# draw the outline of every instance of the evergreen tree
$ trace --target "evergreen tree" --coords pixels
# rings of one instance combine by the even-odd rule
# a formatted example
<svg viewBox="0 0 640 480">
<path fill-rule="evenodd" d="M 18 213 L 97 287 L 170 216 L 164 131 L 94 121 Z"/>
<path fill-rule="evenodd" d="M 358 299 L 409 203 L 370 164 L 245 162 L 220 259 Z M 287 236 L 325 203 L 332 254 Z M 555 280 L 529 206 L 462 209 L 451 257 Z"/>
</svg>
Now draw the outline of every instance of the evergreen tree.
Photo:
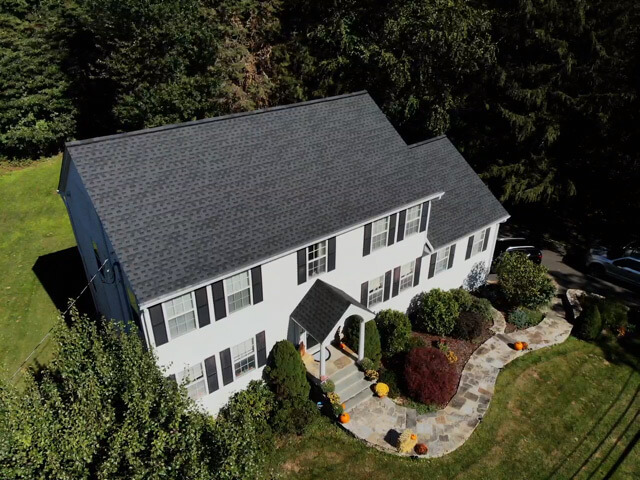
<svg viewBox="0 0 640 480">
<path fill-rule="evenodd" d="M 294 398 L 302 398 L 307 399 L 310 391 L 310 386 L 306 377 L 306 369 L 301 359 L 300 354 L 296 349 L 292 343 L 287 340 L 281 340 L 276 343 L 270 353 L 265 371 L 265 377 L 267 382 L 276 395 L 277 399 Z"/>
</svg>

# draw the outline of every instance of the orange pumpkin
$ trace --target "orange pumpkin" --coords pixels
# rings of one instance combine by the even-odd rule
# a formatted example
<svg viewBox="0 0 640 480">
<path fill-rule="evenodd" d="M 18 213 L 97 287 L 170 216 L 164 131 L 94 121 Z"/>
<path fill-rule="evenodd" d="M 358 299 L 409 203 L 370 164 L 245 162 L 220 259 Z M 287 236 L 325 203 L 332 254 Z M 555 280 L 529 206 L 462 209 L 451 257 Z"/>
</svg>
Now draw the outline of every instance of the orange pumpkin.
<svg viewBox="0 0 640 480">
<path fill-rule="evenodd" d="M 339 421 L 343 424 L 345 424 L 349 422 L 350 421 L 350 417 L 349 413 L 345 412 L 339 416 Z"/>
<path fill-rule="evenodd" d="M 341 405 L 344 411 L 346 409 L 346 405 L 347 404 L 343 403 Z"/>
<path fill-rule="evenodd" d="M 411 434 L 410 438 L 412 439 L 410 440 L 417 440 L 417 435 L 415 434 Z"/>
<path fill-rule="evenodd" d="M 515 342 L 514 345 L 515 350 L 519 351 L 523 350 L 524 346 L 522 342 L 518 341 L 519 342 Z"/>
<path fill-rule="evenodd" d="M 523 350 L 526 350 L 528 347 L 528 343 L 526 342 L 522 342 L 523 348 Z"/>
</svg>

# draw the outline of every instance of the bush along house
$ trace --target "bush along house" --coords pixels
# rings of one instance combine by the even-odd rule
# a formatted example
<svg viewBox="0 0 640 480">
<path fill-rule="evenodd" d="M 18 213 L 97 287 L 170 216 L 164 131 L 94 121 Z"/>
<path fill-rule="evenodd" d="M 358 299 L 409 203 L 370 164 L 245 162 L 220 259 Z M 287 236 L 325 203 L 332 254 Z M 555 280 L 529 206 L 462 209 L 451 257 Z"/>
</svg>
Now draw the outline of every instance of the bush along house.
<svg viewBox="0 0 640 480">
<path fill-rule="evenodd" d="M 88 279 L 99 271 L 90 288 L 98 311 L 109 319 L 135 321 L 146 344 L 155 351 L 159 364 L 186 387 L 189 395 L 214 414 L 232 394 L 261 376 L 271 346 L 282 338 L 305 346 L 308 372 L 315 377 L 339 375 L 338 351 L 332 345 L 348 317 L 360 321 L 361 332 L 379 309 L 406 310 L 412 297 L 423 290 L 459 288 L 480 266 L 489 267 L 499 227 L 509 215 L 445 136 L 407 146 L 366 91 L 292 105 L 67 143 L 58 188 L 67 208 Z M 364 334 L 360 346 L 349 361 L 362 357 Z"/>
</svg>

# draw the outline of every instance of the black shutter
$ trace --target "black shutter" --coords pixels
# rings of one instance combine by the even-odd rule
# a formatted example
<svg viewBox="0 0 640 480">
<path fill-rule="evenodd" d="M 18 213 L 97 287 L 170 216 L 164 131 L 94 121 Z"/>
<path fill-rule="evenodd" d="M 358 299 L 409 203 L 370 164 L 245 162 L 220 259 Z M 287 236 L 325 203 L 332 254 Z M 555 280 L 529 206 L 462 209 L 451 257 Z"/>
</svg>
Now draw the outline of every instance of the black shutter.
<svg viewBox="0 0 640 480">
<path fill-rule="evenodd" d="M 394 297 L 398 295 L 399 291 L 399 283 L 400 279 L 401 267 L 396 267 L 393 272 L 393 283 L 392 296 Z"/>
<path fill-rule="evenodd" d="M 307 248 L 304 248 L 297 251 L 297 267 L 298 285 L 302 284 L 302 283 L 306 282 L 307 264 Z"/>
<path fill-rule="evenodd" d="M 397 240 L 398 242 L 403 240 L 404 238 L 405 229 L 406 215 L 406 210 L 402 210 L 399 215 L 398 230 Z"/>
<path fill-rule="evenodd" d="M 222 374 L 223 382 L 224 385 L 227 385 L 233 381 L 233 375 L 231 359 L 231 353 L 229 348 L 228 348 L 220 352 L 220 358 Z"/>
<path fill-rule="evenodd" d="M 167 378 L 177 384 L 176 377 L 176 375 L 174 374 L 172 374 L 167 377 Z"/>
<path fill-rule="evenodd" d="M 219 281 L 212 284 L 212 292 L 214 308 L 214 312 L 216 321 L 226 317 L 226 308 L 225 303 L 223 281 Z"/>
<path fill-rule="evenodd" d="M 365 282 L 361 284 L 361 298 L 360 303 L 365 306 L 368 306 L 368 282 Z"/>
<path fill-rule="evenodd" d="M 418 285 L 419 284 L 421 268 L 421 262 L 422 258 L 418 257 L 415 262 L 414 273 L 413 285 L 414 287 Z"/>
<path fill-rule="evenodd" d="M 365 225 L 364 230 L 363 256 L 369 255 L 371 246 L 371 239 L 372 225 L 373 224 L 369 223 Z"/>
<path fill-rule="evenodd" d="M 450 248 L 448 264 L 447 269 L 449 269 L 452 267 L 454 260 L 456 245 L 457 244 L 453 244 Z"/>
<path fill-rule="evenodd" d="M 214 355 L 204 360 L 205 369 L 207 378 L 208 392 L 211 393 L 219 389 L 219 384 L 217 370 L 216 359 L 215 355 Z"/>
<path fill-rule="evenodd" d="M 396 220 L 397 214 L 394 214 L 390 216 L 390 221 L 389 225 L 388 238 L 387 245 L 389 246 L 393 244 L 394 244 L 395 240 L 396 232 Z"/>
<path fill-rule="evenodd" d="M 209 324 L 210 324 L 210 317 L 206 287 L 201 288 L 196 290 L 195 294 L 198 317 L 199 327 L 201 328 Z"/>
<path fill-rule="evenodd" d="M 485 236 L 482 250 L 484 251 L 487 249 L 489 238 L 491 228 L 487 228 L 485 231 Z"/>
<path fill-rule="evenodd" d="M 327 271 L 331 271 L 335 269 L 336 259 L 336 237 L 333 237 L 328 240 L 328 266 Z"/>
<path fill-rule="evenodd" d="M 251 276 L 253 295 L 253 304 L 260 303 L 263 299 L 262 279 L 261 272 L 261 266 L 258 266 L 251 269 Z"/>
<path fill-rule="evenodd" d="M 159 304 L 149 308 L 149 313 L 156 347 L 162 345 L 168 342 L 168 338 L 161 304 Z"/>
<path fill-rule="evenodd" d="M 388 300 L 390 296 L 391 278 L 392 273 L 391 270 L 385 273 L 384 283 L 384 301 Z"/>
<path fill-rule="evenodd" d="M 267 358 L 266 349 L 266 343 L 265 330 L 256 335 L 256 343 L 257 355 L 258 367 L 263 367 L 266 363 Z"/>
<path fill-rule="evenodd" d="M 437 258 L 437 252 L 435 252 L 431 255 L 430 262 L 428 276 L 428 278 L 432 278 L 434 276 L 435 270 L 435 266 Z"/>
<path fill-rule="evenodd" d="M 422 205 L 421 218 L 420 223 L 420 227 L 419 231 L 423 233 L 426 229 L 427 225 L 427 219 L 429 202 L 424 202 Z"/>
<path fill-rule="evenodd" d="M 468 242 L 466 252 L 465 259 L 469 259 L 471 255 L 472 247 L 473 247 L 474 235 L 471 235 L 468 240 Z"/>
</svg>

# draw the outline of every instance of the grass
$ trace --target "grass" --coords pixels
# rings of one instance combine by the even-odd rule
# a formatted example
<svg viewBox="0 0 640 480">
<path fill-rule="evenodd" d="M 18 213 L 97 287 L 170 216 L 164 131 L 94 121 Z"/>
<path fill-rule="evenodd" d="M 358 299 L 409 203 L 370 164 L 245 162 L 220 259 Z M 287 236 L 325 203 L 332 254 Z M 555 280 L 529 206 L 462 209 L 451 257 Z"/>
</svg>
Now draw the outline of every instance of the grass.
<svg viewBox="0 0 640 480">
<path fill-rule="evenodd" d="M 56 192 L 61 160 L 61 156 L 33 163 L 25 168 L 0 168 L 0 368 L 10 377 L 55 322 L 57 310 L 32 268 L 40 256 L 74 246 L 75 242 L 63 202 Z M 34 361 L 45 362 L 50 353 L 47 344 L 43 345 L 35 356 Z"/>
<path fill-rule="evenodd" d="M 572 337 L 563 344 L 528 354 L 509 365 L 499 376 L 495 395 L 485 418 L 473 435 L 460 449 L 440 459 L 422 460 L 400 458 L 370 449 L 325 419 L 304 437 L 286 439 L 271 459 L 270 469 L 284 479 L 347 478 L 354 480 L 379 477 L 390 478 L 504 479 L 522 478 L 531 479 L 633 479 L 640 471 L 640 376 L 637 358 L 628 356 L 610 341 L 599 345 L 583 342 Z"/>
</svg>

